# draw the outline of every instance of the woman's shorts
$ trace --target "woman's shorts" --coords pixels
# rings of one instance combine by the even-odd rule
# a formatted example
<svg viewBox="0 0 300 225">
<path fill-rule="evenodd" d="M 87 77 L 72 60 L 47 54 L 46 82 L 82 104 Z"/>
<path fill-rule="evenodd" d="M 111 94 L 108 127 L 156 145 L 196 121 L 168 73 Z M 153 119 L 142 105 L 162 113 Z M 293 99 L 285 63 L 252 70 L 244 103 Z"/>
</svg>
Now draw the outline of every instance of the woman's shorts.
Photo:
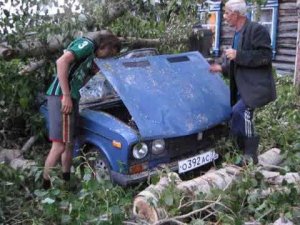
<svg viewBox="0 0 300 225">
<path fill-rule="evenodd" d="M 72 143 L 77 132 L 76 133 L 78 121 L 78 105 L 77 101 L 73 100 L 73 109 L 71 114 L 63 114 L 61 111 L 61 96 L 47 96 L 48 100 L 47 104 L 49 120 L 49 139 L 54 142 Z"/>
</svg>

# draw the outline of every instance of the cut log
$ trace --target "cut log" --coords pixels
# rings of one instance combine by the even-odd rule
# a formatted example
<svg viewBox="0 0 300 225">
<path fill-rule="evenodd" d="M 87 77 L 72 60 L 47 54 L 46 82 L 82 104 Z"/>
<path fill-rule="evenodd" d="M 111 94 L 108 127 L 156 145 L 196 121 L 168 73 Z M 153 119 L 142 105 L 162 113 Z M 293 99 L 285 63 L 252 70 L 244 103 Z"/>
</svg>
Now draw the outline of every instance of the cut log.
<svg viewBox="0 0 300 225">
<path fill-rule="evenodd" d="M 283 181 L 285 181 L 288 183 L 299 183 L 300 181 L 300 177 L 299 173 L 287 173 L 284 175 L 282 175 L 278 172 L 263 170 L 260 171 L 264 177 L 266 181 L 267 182 L 274 185 L 278 185 L 282 184 Z"/>
<path fill-rule="evenodd" d="M 296 7 L 296 2 L 292 3 L 281 3 L 279 8 L 282 9 L 295 9 Z"/>
<path fill-rule="evenodd" d="M 285 62 L 289 62 L 294 64 L 295 62 L 295 56 L 278 55 L 276 55 L 275 60 L 278 61 Z"/>
<path fill-rule="evenodd" d="M 280 55 L 285 55 L 294 56 L 295 58 L 296 54 L 296 49 L 287 49 L 281 48 L 277 50 L 277 54 Z"/>
<path fill-rule="evenodd" d="M 172 181 L 175 182 L 177 190 L 181 191 L 188 197 L 192 198 L 201 192 L 204 193 L 208 193 L 214 188 L 223 189 L 227 189 L 238 177 L 243 169 L 239 167 L 232 165 L 226 165 L 225 167 L 214 171 L 210 171 L 203 175 L 187 181 L 182 182 L 179 177 L 177 173 L 172 173 L 167 177 L 162 177 L 160 181 L 155 185 L 151 185 L 137 195 L 134 200 L 133 205 L 133 214 L 140 218 L 145 219 L 152 223 L 164 218 L 167 216 L 166 212 L 161 208 L 156 207 L 160 198 L 161 194 L 165 189 Z M 280 154 L 280 149 L 274 148 L 259 156 L 259 164 L 263 166 L 273 165 L 277 165 L 282 162 L 282 158 Z"/>
<path fill-rule="evenodd" d="M 16 149 L 15 150 L 9 149 L 2 149 L 0 153 L 0 163 L 3 162 L 9 165 L 14 169 L 19 169 L 23 170 L 31 167 L 32 166 L 33 166 L 37 164 L 32 160 L 28 160 L 23 158 L 21 151 Z"/>
<path fill-rule="evenodd" d="M 295 32 L 283 32 L 285 33 L 280 33 L 276 36 L 279 38 L 295 38 L 296 40 L 297 36 L 297 33 Z"/>
<path fill-rule="evenodd" d="M 157 222 L 160 218 L 164 218 L 168 215 L 167 214 L 164 210 L 156 207 L 160 197 L 162 193 L 170 183 L 171 182 L 173 181 L 177 183 L 181 182 L 181 180 L 178 175 L 179 174 L 174 173 L 170 173 L 167 177 L 162 177 L 157 184 L 148 186 L 146 189 L 139 193 L 139 194 L 134 200 L 133 214 L 138 216 L 139 218 L 148 220 L 151 223 Z"/>
<path fill-rule="evenodd" d="M 297 16 L 297 12 L 295 8 L 293 9 L 282 9 L 284 10 L 280 9 L 279 10 L 279 15 L 282 17 L 293 16 Z"/>
<path fill-rule="evenodd" d="M 295 225 L 293 223 L 286 218 L 285 218 L 283 214 L 282 213 L 279 219 L 275 221 L 273 225 Z"/>
<path fill-rule="evenodd" d="M 283 16 L 279 15 L 278 18 L 279 22 L 296 22 L 296 24 L 298 20 L 297 16 Z"/>
<path fill-rule="evenodd" d="M 283 26 L 280 26 L 282 24 L 279 24 L 279 27 L 278 29 L 279 33 L 289 31 L 297 32 L 298 27 L 297 23 L 285 23 L 287 24 L 283 24 Z"/>
<path fill-rule="evenodd" d="M 0 163 L 2 162 L 7 163 L 11 163 L 9 162 L 16 158 L 21 156 L 21 151 L 17 149 L 1 149 L 0 154 Z"/>
<path fill-rule="evenodd" d="M 272 65 L 276 68 L 283 70 L 288 70 L 292 72 L 294 68 L 294 64 L 283 63 L 277 62 L 273 62 Z"/>
<path fill-rule="evenodd" d="M 294 71 L 286 71 L 284 70 L 276 69 L 277 74 L 281 76 L 292 76 L 293 72 Z"/>
<path fill-rule="evenodd" d="M 23 170 L 31 167 L 37 164 L 32 160 L 28 160 L 23 158 L 23 153 L 29 150 L 35 142 L 37 140 L 37 136 L 33 136 L 28 139 L 28 140 L 23 146 L 21 149 L 22 150 L 16 149 L 1 149 L 0 154 L 0 163 L 3 162 L 10 165 L 11 167 L 15 169 L 19 169 Z"/>
</svg>

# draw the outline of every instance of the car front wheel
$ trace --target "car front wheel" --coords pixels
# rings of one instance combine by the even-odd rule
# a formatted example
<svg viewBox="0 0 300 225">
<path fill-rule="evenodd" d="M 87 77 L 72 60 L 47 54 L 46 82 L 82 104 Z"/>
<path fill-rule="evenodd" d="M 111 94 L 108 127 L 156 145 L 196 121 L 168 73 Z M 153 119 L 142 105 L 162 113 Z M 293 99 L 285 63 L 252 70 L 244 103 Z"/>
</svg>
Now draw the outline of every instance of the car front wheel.
<svg viewBox="0 0 300 225">
<path fill-rule="evenodd" d="M 92 172 L 95 178 L 99 181 L 106 181 L 111 180 L 111 169 L 107 159 L 106 158 L 97 147 L 93 147 L 89 149 L 85 157 L 89 166 L 92 170 Z"/>
</svg>

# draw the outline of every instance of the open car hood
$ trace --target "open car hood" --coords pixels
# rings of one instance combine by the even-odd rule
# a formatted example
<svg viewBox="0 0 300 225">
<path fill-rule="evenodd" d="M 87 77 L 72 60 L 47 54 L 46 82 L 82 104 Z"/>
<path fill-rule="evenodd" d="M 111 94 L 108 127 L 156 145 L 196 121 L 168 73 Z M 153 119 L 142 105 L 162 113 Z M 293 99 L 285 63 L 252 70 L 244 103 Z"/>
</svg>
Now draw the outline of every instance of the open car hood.
<svg viewBox="0 0 300 225">
<path fill-rule="evenodd" d="M 219 76 L 209 72 L 209 65 L 199 52 L 188 52 L 180 54 L 151 56 L 129 59 L 107 60 L 96 59 L 95 61 L 101 71 L 119 95 L 126 106 L 137 125 L 143 139 L 153 138 L 181 136 L 203 131 L 229 119 L 231 111 L 229 96 L 229 88 Z"/>
</svg>

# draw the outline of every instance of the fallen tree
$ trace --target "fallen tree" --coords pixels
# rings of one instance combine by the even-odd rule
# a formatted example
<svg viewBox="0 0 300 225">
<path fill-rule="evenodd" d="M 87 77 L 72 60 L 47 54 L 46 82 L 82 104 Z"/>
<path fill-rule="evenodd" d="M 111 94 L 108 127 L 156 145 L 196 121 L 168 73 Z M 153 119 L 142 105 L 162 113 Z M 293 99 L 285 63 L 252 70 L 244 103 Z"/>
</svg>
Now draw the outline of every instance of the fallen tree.
<svg viewBox="0 0 300 225">
<path fill-rule="evenodd" d="M 146 220 L 152 224 L 162 224 L 158 221 L 164 220 L 169 217 L 165 209 L 163 208 L 155 207 L 158 203 L 161 196 L 164 191 L 171 183 L 175 184 L 175 188 L 179 191 L 191 201 L 200 193 L 209 193 L 213 189 L 217 189 L 226 190 L 232 183 L 237 181 L 243 171 L 243 168 L 232 165 L 227 165 L 222 168 L 214 171 L 209 171 L 203 175 L 187 181 L 181 181 L 177 173 L 170 173 L 166 176 L 162 177 L 157 184 L 149 186 L 135 197 L 133 204 L 133 214 L 139 218 Z M 279 165 L 282 161 L 282 157 L 278 148 L 274 148 L 259 156 L 259 165 L 258 170 L 264 177 L 266 181 L 272 184 L 279 184 L 284 180 L 290 183 L 300 182 L 300 177 L 298 173 L 289 173 L 282 175 L 278 172 L 267 171 L 265 168 L 272 167 L 272 165 Z"/>
<path fill-rule="evenodd" d="M 37 140 L 37 136 L 31 136 L 23 146 L 21 149 L 0 149 L 0 163 L 4 162 L 5 163 L 9 165 L 14 169 L 19 169 L 23 170 L 32 166 L 36 165 L 36 162 L 32 160 L 25 159 L 23 155 L 23 153 L 24 153 L 29 150 L 36 141 Z"/>
<path fill-rule="evenodd" d="M 46 56 L 51 55 L 60 51 L 64 48 L 64 43 L 66 42 L 65 38 L 60 35 L 53 35 L 45 42 L 40 41 L 30 37 L 26 40 L 20 42 L 18 47 L 13 47 L 5 43 L 0 43 L 0 59 L 6 60 L 10 60 L 15 58 L 36 57 Z M 157 38 L 158 39 L 147 39 L 131 37 L 119 37 L 120 41 L 127 45 L 129 45 L 133 48 L 138 48 L 145 47 L 143 48 L 152 47 L 157 47 L 161 44 L 161 40 Z M 73 34 L 73 38 L 80 36 L 88 36 L 92 35 L 97 32 L 90 32 L 85 34 L 81 34 L 77 32 Z M 99 32 L 106 31 L 104 30 Z"/>
</svg>

